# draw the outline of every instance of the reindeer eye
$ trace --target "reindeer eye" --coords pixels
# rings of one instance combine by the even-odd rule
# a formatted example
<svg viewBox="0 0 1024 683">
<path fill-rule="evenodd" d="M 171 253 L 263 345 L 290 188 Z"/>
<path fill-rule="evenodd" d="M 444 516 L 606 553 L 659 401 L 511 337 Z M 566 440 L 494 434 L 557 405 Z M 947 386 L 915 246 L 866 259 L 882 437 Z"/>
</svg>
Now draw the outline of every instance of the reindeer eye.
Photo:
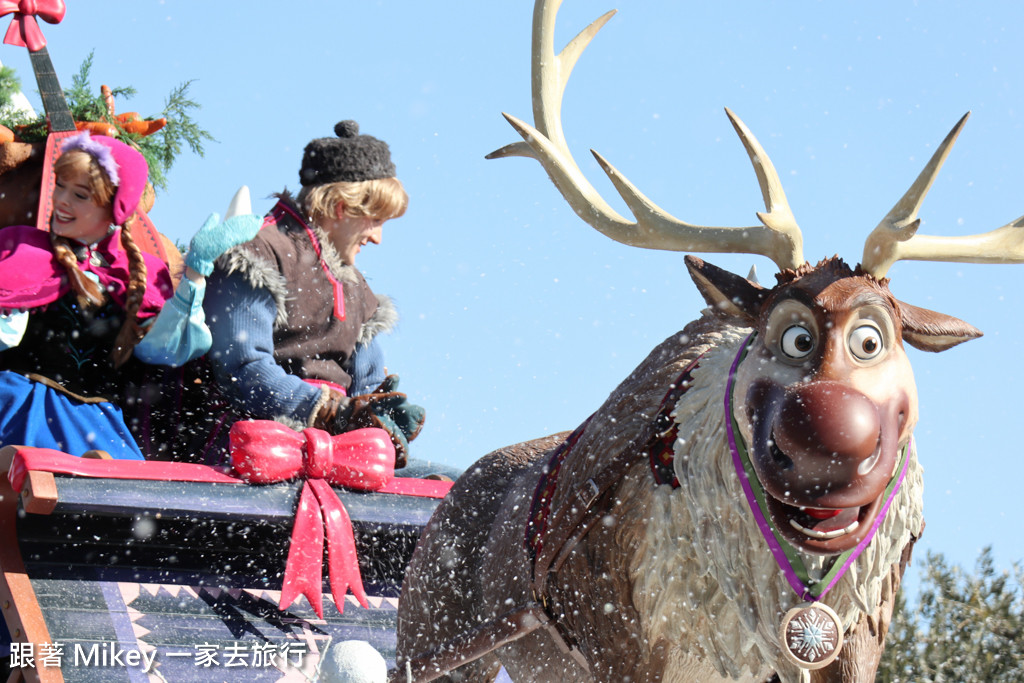
<svg viewBox="0 0 1024 683">
<path fill-rule="evenodd" d="M 850 350 L 855 357 L 860 360 L 865 361 L 873 359 L 879 355 L 883 349 L 883 343 L 881 333 L 874 325 L 861 325 L 852 331 L 849 338 L 849 344 Z"/>
<path fill-rule="evenodd" d="M 801 325 L 793 325 L 785 330 L 782 335 L 780 345 L 783 352 L 787 357 L 797 359 L 806 357 L 814 348 L 814 339 L 810 331 L 805 327 Z"/>
</svg>

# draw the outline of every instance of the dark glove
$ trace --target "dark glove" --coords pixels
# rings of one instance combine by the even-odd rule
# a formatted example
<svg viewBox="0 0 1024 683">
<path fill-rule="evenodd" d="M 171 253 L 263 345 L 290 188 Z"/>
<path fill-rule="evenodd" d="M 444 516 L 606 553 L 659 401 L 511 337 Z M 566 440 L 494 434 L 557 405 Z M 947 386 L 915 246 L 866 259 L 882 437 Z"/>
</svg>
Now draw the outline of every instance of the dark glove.
<svg viewBox="0 0 1024 683">
<path fill-rule="evenodd" d="M 324 430 L 333 435 L 340 434 L 352 428 L 348 426 L 348 421 L 351 414 L 352 406 L 351 400 L 339 391 L 329 389 L 327 399 L 319 406 L 311 424 L 313 428 Z"/>
<path fill-rule="evenodd" d="M 348 429 L 375 427 L 386 430 L 390 435 L 396 451 L 396 469 L 405 466 L 408 458 L 408 442 L 416 438 L 422 428 L 425 418 L 425 411 L 422 407 L 409 403 L 406 394 L 395 391 L 399 383 L 399 376 L 390 374 L 373 393 L 351 397 L 351 410 L 348 420 Z"/>
</svg>

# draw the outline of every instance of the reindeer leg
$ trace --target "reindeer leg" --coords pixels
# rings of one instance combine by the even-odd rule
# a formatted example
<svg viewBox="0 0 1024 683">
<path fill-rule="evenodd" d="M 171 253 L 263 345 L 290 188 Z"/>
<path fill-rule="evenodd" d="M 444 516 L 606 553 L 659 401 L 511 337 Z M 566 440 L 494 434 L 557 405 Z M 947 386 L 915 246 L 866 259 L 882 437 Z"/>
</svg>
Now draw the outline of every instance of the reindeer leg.
<svg viewBox="0 0 1024 683">
<path fill-rule="evenodd" d="M 496 451 L 484 457 L 467 470 L 435 512 L 422 535 L 406 573 L 399 608 L 397 635 L 397 657 L 398 673 L 404 672 L 407 663 L 526 603 L 526 591 L 496 584 L 501 580 L 483 578 L 507 576 L 508 571 L 525 578 L 529 574 L 526 566 L 512 566 L 517 550 L 522 550 L 525 528 L 512 528 L 499 520 L 506 499 L 523 488 L 528 499 L 536 482 L 523 482 L 523 474 L 533 463 L 566 437 L 562 434 Z M 491 681 L 498 672 L 497 654 L 491 652 L 469 662 L 470 652 L 453 654 L 467 656 L 467 663 L 452 671 L 413 672 L 413 679 L 447 673 L 449 681 Z"/>
</svg>

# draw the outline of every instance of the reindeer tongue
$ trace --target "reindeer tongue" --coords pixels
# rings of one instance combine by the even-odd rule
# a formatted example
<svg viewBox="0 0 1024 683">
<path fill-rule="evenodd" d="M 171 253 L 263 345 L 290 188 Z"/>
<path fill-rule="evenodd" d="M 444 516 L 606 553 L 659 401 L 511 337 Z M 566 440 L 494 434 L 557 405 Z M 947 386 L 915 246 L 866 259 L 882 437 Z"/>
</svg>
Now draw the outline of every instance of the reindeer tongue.
<svg viewBox="0 0 1024 683">
<path fill-rule="evenodd" d="M 842 513 L 842 510 L 836 509 L 805 508 L 802 511 L 806 514 L 816 519 L 821 520 L 828 519 Z"/>
</svg>

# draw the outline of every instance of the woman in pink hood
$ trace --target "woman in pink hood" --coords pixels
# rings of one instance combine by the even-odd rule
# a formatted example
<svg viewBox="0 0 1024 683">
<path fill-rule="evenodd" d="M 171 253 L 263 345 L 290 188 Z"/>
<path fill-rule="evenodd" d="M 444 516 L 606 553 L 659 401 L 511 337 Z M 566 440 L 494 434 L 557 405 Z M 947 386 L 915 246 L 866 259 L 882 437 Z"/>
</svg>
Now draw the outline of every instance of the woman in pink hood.
<svg viewBox="0 0 1024 683">
<path fill-rule="evenodd" d="M 143 253 L 132 238 L 131 228 L 138 205 L 147 184 L 148 166 L 138 150 L 116 139 L 82 133 L 65 141 L 55 167 L 52 216 L 49 233 L 26 225 L 0 229 L 0 444 L 53 448 L 77 455 L 93 450 L 105 451 L 116 458 L 143 459 L 116 403 L 136 362 L 177 366 L 206 352 L 211 344 L 201 305 L 212 262 L 224 249 L 251 238 L 260 225 L 256 216 L 239 216 L 220 224 L 214 213 L 193 240 L 188 254 L 186 275 L 175 292 L 167 265 L 157 257 Z"/>
</svg>

